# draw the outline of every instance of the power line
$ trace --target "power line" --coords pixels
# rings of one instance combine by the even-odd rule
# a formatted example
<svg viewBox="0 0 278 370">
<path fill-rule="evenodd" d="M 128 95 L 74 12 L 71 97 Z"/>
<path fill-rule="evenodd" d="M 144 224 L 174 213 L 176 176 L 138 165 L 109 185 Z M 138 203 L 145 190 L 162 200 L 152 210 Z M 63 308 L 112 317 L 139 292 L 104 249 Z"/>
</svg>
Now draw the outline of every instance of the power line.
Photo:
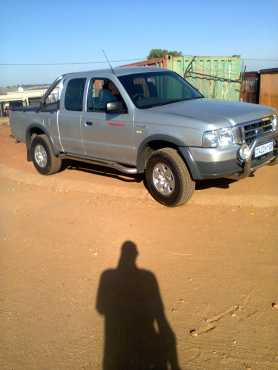
<svg viewBox="0 0 278 370">
<path fill-rule="evenodd" d="M 65 62 L 45 63 L 0 63 L 0 66 L 47 66 L 66 65 L 78 65 L 97 64 L 107 64 L 107 61 L 87 61 L 85 62 Z M 144 58 L 134 58 L 132 59 L 112 60 L 109 62 L 117 63 L 128 62 L 140 60 L 140 61 L 146 59 Z"/>
<path fill-rule="evenodd" d="M 278 59 L 274 59 L 262 58 L 243 58 L 245 57 L 241 58 L 244 60 L 253 61 L 265 61 L 278 62 Z"/>
<path fill-rule="evenodd" d="M 87 61 L 83 62 L 64 62 L 44 63 L 0 63 L 0 66 L 44 66 L 75 65 L 80 65 L 101 64 L 107 64 L 107 62 L 105 61 Z M 278 59 L 258 58 L 248 58 L 242 57 L 241 59 L 245 61 L 257 61 L 274 62 L 278 62 Z M 136 61 L 141 61 L 147 59 L 144 57 L 140 57 L 142 58 L 122 59 L 116 60 L 112 60 L 109 62 L 116 63 L 122 63 Z"/>
</svg>

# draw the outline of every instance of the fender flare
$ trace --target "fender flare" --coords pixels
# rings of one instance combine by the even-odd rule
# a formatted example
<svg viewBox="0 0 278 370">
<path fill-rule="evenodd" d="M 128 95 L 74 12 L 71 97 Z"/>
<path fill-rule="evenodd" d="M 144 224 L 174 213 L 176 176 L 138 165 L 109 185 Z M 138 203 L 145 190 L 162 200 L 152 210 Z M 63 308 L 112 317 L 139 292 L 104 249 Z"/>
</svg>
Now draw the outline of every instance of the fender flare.
<svg viewBox="0 0 278 370">
<path fill-rule="evenodd" d="M 149 143 L 156 141 L 158 142 L 161 141 L 170 146 L 175 147 L 182 158 L 189 171 L 193 180 L 203 179 L 202 178 L 198 165 L 192 156 L 191 152 L 189 147 L 185 145 L 182 141 L 174 137 L 167 135 L 157 135 L 153 135 L 143 140 L 139 147 L 137 157 L 137 168 L 139 173 L 143 173 L 145 169 L 145 165 L 149 155 L 150 155 L 151 151 L 147 151 L 145 150 L 148 146 Z"/>
<path fill-rule="evenodd" d="M 164 143 L 177 148 L 181 146 L 184 146 L 184 143 L 178 139 L 169 135 L 160 134 L 156 134 L 150 136 L 143 140 L 139 146 L 137 153 L 136 163 L 136 167 L 137 167 L 139 173 L 143 173 L 145 169 L 146 159 L 147 161 L 148 156 L 150 153 L 150 151 L 146 151 L 146 149 L 150 143 L 155 142 L 164 142 Z"/>
<path fill-rule="evenodd" d="M 43 125 L 36 123 L 37 124 L 32 124 L 29 126 L 28 127 L 26 131 L 26 135 L 25 139 L 27 152 L 27 160 L 30 161 L 31 161 L 30 145 L 31 143 L 31 133 L 32 129 L 38 129 L 44 133 L 48 138 L 52 149 L 54 154 L 57 156 L 59 155 L 59 151 L 55 148 L 55 146 L 51 137 Z"/>
<path fill-rule="evenodd" d="M 190 151 L 190 148 L 188 147 L 183 146 L 178 148 L 179 153 L 186 164 L 193 180 L 200 180 L 203 178 L 199 169 L 198 165 L 194 159 Z"/>
</svg>

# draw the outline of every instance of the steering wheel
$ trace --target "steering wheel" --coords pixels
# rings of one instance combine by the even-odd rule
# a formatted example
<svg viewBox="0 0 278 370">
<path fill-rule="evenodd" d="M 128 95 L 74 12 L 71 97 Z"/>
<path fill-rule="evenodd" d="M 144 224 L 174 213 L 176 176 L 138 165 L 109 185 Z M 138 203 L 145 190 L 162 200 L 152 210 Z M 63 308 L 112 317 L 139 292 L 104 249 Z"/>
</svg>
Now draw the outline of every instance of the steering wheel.
<svg viewBox="0 0 278 370">
<path fill-rule="evenodd" d="M 137 102 L 139 100 L 144 98 L 144 94 L 140 93 L 137 93 L 133 95 L 133 99 Z"/>
</svg>

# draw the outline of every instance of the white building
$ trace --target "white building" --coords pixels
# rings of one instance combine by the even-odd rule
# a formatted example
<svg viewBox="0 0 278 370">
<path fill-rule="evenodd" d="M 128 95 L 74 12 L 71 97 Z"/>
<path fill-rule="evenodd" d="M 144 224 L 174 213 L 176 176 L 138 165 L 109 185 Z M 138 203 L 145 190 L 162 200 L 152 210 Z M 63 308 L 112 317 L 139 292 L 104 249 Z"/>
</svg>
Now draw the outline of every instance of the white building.
<svg viewBox="0 0 278 370">
<path fill-rule="evenodd" d="M 17 91 L 12 91 L 5 93 L 7 94 L 0 95 L 0 116 L 7 115 L 10 108 L 13 107 L 22 107 L 27 106 L 38 105 L 41 98 L 45 92 L 46 92 L 47 88 L 29 89 L 24 89 L 20 86 Z"/>
</svg>

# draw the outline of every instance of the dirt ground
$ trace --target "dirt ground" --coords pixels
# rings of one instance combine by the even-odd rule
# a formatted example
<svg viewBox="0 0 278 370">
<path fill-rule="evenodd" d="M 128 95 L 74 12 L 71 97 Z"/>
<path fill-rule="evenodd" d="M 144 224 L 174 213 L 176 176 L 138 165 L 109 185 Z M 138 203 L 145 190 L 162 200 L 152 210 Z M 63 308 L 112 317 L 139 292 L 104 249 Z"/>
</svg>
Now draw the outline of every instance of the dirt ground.
<svg viewBox="0 0 278 370">
<path fill-rule="evenodd" d="M 233 370 L 278 370 L 278 166 L 261 168 L 254 176 L 238 182 L 218 181 L 199 183 L 192 199 L 187 205 L 172 209 L 161 206 L 150 197 L 140 179 L 128 178 L 115 173 L 104 174 L 91 167 L 66 169 L 58 174 L 47 177 L 39 175 L 26 159 L 25 147 L 10 137 L 9 127 L 3 124 L 0 128 L 0 244 L 1 248 L 0 271 L 0 370 L 96 370 L 167 369 L 164 365 L 167 361 L 173 365 L 168 369 L 198 370 L 222 369 Z"/>
</svg>

